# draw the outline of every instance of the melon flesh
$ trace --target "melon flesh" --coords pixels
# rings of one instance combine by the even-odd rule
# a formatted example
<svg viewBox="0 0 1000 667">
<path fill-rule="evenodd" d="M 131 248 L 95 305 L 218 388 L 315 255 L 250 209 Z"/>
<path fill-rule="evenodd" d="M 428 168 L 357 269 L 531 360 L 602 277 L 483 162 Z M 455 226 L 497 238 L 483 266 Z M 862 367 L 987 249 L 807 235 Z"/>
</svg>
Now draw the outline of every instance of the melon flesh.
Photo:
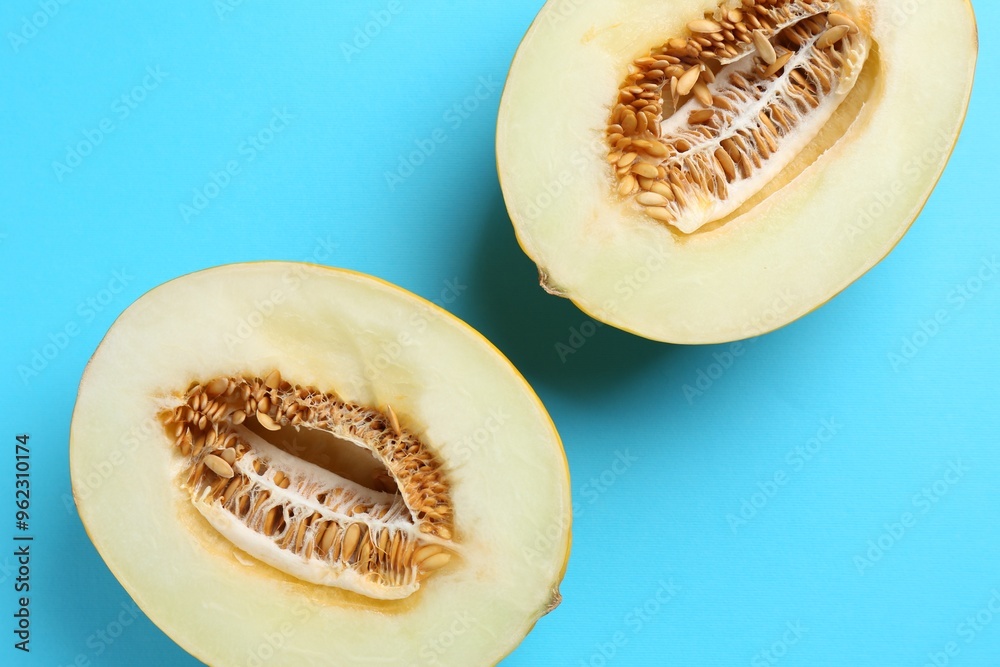
<svg viewBox="0 0 1000 667">
<path fill-rule="evenodd" d="M 647 338 L 676 343 L 718 343 L 756 336 L 787 324 L 819 307 L 875 265 L 897 244 L 925 204 L 957 141 L 971 92 L 978 46 L 975 20 L 968 0 L 899 3 L 894 0 L 852 0 L 842 3 L 866 22 L 874 46 L 854 91 L 794 161 L 735 212 L 689 235 L 657 222 L 617 194 L 604 137 L 616 95 L 633 62 L 672 37 L 686 34 L 688 23 L 719 10 L 719 0 L 605 0 L 571 3 L 549 0 L 534 22 L 514 58 L 501 104 L 497 133 L 498 169 L 507 207 L 522 248 L 537 263 L 545 289 L 570 299 L 593 317 Z M 721 5 L 723 11 L 743 5 L 731 0 Z"/>
<path fill-rule="evenodd" d="M 258 263 L 222 267 L 185 276 L 150 291 L 121 315 L 95 353 L 82 379 L 71 430 L 71 474 L 79 514 L 106 564 L 152 620 L 187 651 L 210 665 L 357 665 L 492 665 L 514 649 L 538 619 L 555 605 L 568 554 L 571 505 L 566 461 L 557 433 L 537 397 L 507 360 L 471 328 L 442 310 L 398 288 L 360 274 L 302 264 Z M 202 515 L 177 480 L 178 455 L 156 414 L 194 382 L 236 374 L 264 377 L 275 368 L 288 380 L 334 392 L 354 404 L 391 407 L 405 428 L 417 434 L 443 463 L 454 506 L 455 558 L 403 599 L 382 600 L 296 578 L 249 555 L 220 533 Z"/>
</svg>

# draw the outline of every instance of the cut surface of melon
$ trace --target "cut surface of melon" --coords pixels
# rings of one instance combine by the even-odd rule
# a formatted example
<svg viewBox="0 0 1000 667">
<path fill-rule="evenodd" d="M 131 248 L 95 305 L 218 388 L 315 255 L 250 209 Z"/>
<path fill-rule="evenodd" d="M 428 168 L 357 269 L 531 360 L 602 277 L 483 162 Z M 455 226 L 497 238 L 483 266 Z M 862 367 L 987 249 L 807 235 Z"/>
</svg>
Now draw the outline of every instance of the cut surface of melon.
<svg viewBox="0 0 1000 667">
<path fill-rule="evenodd" d="M 153 289 L 124 312 L 99 346 L 82 379 L 71 431 L 71 474 L 79 515 L 107 565 L 152 620 L 189 652 L 211 665 L 243 665 L 256 660 L 272 665 L 493 665 L 514 648 L 542 615 L 555 606 L 568 555 L 571 509 L 566 461 L 557 433 L 536 396 L 507 360 L 472 329 L 438 308 L 398 288 L 361 274 L 309 265 L 276 262 L 225 266 L 188 275 Z"/>
<path fill-rule="evenodd" d="M 545 289 L 570 299 L 595 318 L 651 339 L 679 343 L 717 343 L 756 336 L 784 325 L 821 306 L 876 264 L 897 244 L 925 204 L 956 143 L 971 93 L 978 47 L 975 19 L 967 0 L 900 4 L 891 0 L 611 0 L 607 2 L 550 0 L 536 18 L 515 55 L 501 103 L 497 133 L 498 170 L 507 207 L 521 246 L 538 266 Z M 948 44 L 950 48 L 928 55 L 929 44 Z"/>
</svg>

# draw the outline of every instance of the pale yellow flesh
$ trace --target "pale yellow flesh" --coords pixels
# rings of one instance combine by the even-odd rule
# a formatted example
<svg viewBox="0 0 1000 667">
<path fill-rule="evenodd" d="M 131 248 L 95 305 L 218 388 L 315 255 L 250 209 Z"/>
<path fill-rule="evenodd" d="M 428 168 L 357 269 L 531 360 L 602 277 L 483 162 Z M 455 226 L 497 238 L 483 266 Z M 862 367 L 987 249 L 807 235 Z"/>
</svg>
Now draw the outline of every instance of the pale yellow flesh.
<svg viewBox="0 0 1000 667">
<path fill-rule="evenodd" d="M 358 274 L 304 265 L 263 263 L 224 267 L 186 276 L 153 290 L 128 309 L 114 325 L 88 367 L 80 389 L 71 432 L 71 470 L 80 516 L 109 567 L 152 620 L 189 652 L 215 666 L 247 664 L 251 655 L 268 654 L 267 665 L 403 665 L 436 659 L 442 665 L 490 665 L 511 651 L 549 606 L 563 573 L 569 546 L 570 502 L 567 467 L 558 436 L 536 396 L 508 362 L 474 331 L 441 310 L 397 288 Z M 238 552 L 200 516 L 172 476 L 178 463 L 155 417 L 158 394 L 185 389 L 192 380 L 241 373 L 266 374 L 276 367 L 289 380 L 339 392 L 345 399 L 377 406 L 391 405 L 405 428 L 415 431 L 448 462 L 461 556 L 433 576 L 408 600 L 380 602 L 326 587 L 304 584 Z"/>
<path fill-rule="evenodd" d="M 500 109 L 497 136 L 498 167 L 508 209 L 523 248 L 536 261 L 551 291 L 569 297 L 589 314 L 618 327 L 652 339 L 680 343 L 713 343 L 752 337 L 784 325 L 820 306 L 873 266 L 895 246 L 921 209 L 941 173 L 957 139 L 971 92 L 977 49 L 976 25 L 968 0 L 938 0 L 901 6 L 891 0 L 864 0 L 853 3 L 871 19 L 881 72 L 869 98 L 842 138 L 788 184 L 750 210 L 707 232 L 684 237 L 652 221 L 638 208 L 615 194 L 603 139 L 611 104 L 629 63 L 670 37 L 684 35 L 686 23 L 719 5 L 707 0 L 587 0 L 570 12 L 553 0 L 541 12 L 515 56 Z"/>
</svg>

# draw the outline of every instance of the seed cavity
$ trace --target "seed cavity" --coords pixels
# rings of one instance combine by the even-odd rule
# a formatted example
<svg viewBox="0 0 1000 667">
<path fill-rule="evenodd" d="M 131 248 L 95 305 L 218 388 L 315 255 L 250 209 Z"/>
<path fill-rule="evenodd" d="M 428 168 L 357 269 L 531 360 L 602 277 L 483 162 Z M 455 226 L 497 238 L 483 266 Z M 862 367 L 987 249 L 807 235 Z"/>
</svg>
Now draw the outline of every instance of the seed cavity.
<svg viewBox="0 0 1000 667">
<path fill-rule="evenodd" d="M 857 15 L 851 0 L 727 0 L 717 10 L 687 23 L 688 36 L 671 38 L 633 62 L 612 109 L 606 136 L 618 194 L 635 202 L 650 217 L 688 235 L 734 212 L 779 175 L 820 132 L 855 85 L 873 46 L 865 18 Z M 668 201 L 641 196 L 649 192 L 661 193 Z"/>
<path fill-rule="evenodd" d="M 457 555 L 450 487 L 439 458 L 417 436 L 402 427 L 397 413 L 387 404 L 382 410 L 346 402 L 334 393 L 288 383 L 275 370 L 264 378 L 236 375 L 195 383 L 160 414 L 166 434 L 174 444 L 178 463 L 177 481 L 210 524 L 242 551 L 294 577 L 313 583 L 342 588 L 376 599 L 399 599 L 413 594 L 425 579 L 446 566 Z M 347 447 L 358 446 L 375 471 L 369 484 L 359 483 L 297 455 L 281 444 L 280 436 L 290 433 L 292 438 L 315 432 L 332 436 Z"/>
</svg>

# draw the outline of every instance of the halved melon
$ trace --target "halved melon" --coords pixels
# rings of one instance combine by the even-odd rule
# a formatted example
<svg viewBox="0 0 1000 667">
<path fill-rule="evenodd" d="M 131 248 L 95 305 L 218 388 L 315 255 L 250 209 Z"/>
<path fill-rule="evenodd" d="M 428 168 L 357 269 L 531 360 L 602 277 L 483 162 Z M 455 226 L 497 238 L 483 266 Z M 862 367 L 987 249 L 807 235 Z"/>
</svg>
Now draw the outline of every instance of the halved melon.
<svg viewBox="0 0 1000 667">
<path fill-rule="evenodd" d="M 555 606 L 568 555 L 571 509 L 567 465 L 557 433 L 537 397 L 508 361 L 476 332 L 446 312 L 398 288 L 360 274 L 303 264 L 257 263 L 222 267 L 187 275 L 150 291 L 122 314 L 99 347 L 82 379 L 71 430 L 71 474 L 79 514 L 107 565 L 153 621 L 190 653 L 212 665 L 493 665 L 514 648 L 542 615 Z"/>
<path fill-rule="evenodd" d="M 926 202 L 956 143 L 970 97 L 978 48 L 975 19 L 968 0 L 621 0 L 549 0 L 535 20 L 514 58 L 501 104 L 497 132 L 498 169 L 508 209 L 523 249 L 538 264 L 544 289 L 569 298 L 595 318 L 652 339 L 680 343 L 717 343 L 755 336 L 787 324 L 829 300 L 882 259 L 901 239 Z"/>
</svg>

